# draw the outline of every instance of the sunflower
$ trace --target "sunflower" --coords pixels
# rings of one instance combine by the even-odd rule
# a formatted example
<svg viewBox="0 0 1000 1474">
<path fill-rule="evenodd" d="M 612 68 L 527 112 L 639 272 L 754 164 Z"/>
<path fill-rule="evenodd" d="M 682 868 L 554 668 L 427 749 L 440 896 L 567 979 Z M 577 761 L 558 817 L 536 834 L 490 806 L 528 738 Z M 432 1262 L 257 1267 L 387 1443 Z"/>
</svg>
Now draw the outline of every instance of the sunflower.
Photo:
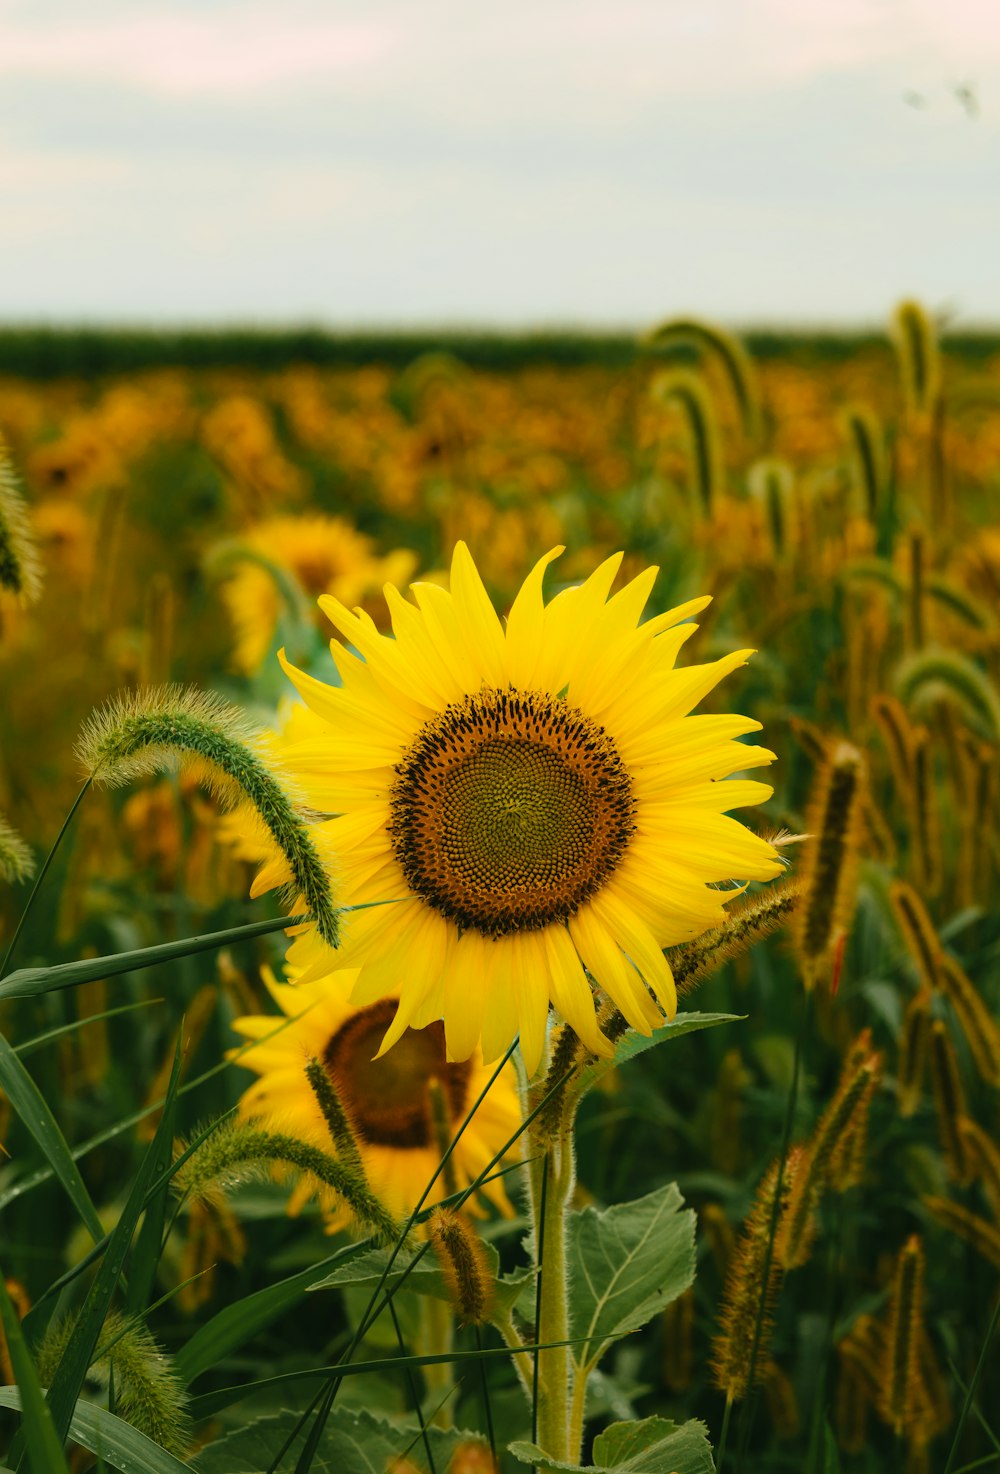
<svg viewBox="0 0 1000 1474">
<path fill-rule="evenodd" d="M 437 1081 L 446 1117 L 442 1128 L 450 1139 L 489 1082 L 493 1071 L 485 1067 L 479 1050 L 464 1062 L 447 1061 L 443 1027 L 439 1021 L 405 1031 L 391 1050 L 373 1058 L 397 1008 L 391 996 L 358 1009 L 347 1000 L 358 975 L 355 970 L 336 972 L 310 983 L 278 982 L 268 968 L 261 974 L 273 1000 L 292 1022 L 278 1031 L 274 1015 L 252 1015 L 236 1019 L 232 1027 L 247 1040 L 260 1042 L 231 1053 L 237 1062 L 261 1076 L 241 1095 L 240 1112 L 244 1119 L 263 1119 L 306 1142 L 331 1151 L 330 1133 L 304 1071 L 309 1059 L 318 1058 L 324 1066 L 352 1124 L 369 1184 L 393 1214 L 402 1219 L 414 1209 L 441 1160 L 442 1148 L 435 1122 L 431 1083 Z M 491 1085 L 452 1156 L 456 1187 L 465 1188 L 517 1132 L 521 1119 L 513 1067 L 508 1065 Z M 337 1198 L 320 1189 L 331 1232 L 351 1221 Z M 483 1185 L 481 1192 L 503 1212 L 511 1212 L 501 1178 Z M 292 1192 L 289 1211 L 298 1212 L 316 1188 L 303 1179 Z M 447 1195 L 446 1177 L 440 1174 L 427 1200 L 430 1205 Z"/>
<path fill-rule="evenodd" d="M 417 555 L 400 548 L 383 557 L 378 554 L 374 542 L 342 518 L 319 516 L 278 516 L 255 525 L 239 541 L 250 557 L 238 561 L 221 589 L 237 638 L 233 661 L 237 669 L 249 675 L 257 671 L 269 652 L 282 605 L 281 594 L 268 565 L 291 572 L 304 593 L 312 597 L 327 592 L 351 605 L 362 602 L 377 591 L 386 580 L 406 580 L 416 569 Z"/>
<path fill-rule="evenodd" d="M 649 568 L 612 596 L 621 554 L 607 559 L 583 582 L 543 602 L 543 575 L 559 548 L 538 561 L 501 624 L 464 543 L 456 544 L 449 589 L 417 582 L 412 604 L 386 585 L 394 637 L 380 634 L 370 617 L 327 595 L 318 602 L 346 641 L 330 643 L 341 684 L 331 687 L 281 661 L 305 703 L 283 748 L 284 761 L 308 803 L 326 815 L 324 840 L 340 858 L 339 893 L 344 905 L 390 902 L 351 914 L 336 965 L 310 926 L 295 938 L 288 956 L 306 981 L 337 965 L 359 969 L 351 1000 L 363 1008 L 398 992 L 399 1003 L 381 1046 L 387 1051 L 404 1032 L 443 1018 L 449 1060 L 466 1061 L 479 1045 L 486 1060 L 496 1059 L 518 1033 L 526 1068 L 533 1075 L 541 1058 L 550 1003 L 590 1049 L 606 1056 L 610 1048 L 596 1020 L 594 983 L 609 996 L 632 1026 L 646 1034 L 676 1011 L 676 992 L 663 948 L 691 939 L 724 920 L 727 882 L 772 879 L 782 868 L 773 848 L 726 814 L 771 797 L 768 785 L 731 775 L 774 760 L 772 752 L 737 740 L 761 724 L 739 715 L 690 715 L 693 707 L 752 652 L 741 650 L 708 664 L 676 669 L 676 655 L 697 626 L 685 621 L 710 601 L 703 597 L 641 622 L 657 571 Z M 255 894 L 287 878 L 274 861 L 257 876 Z"/>
</svg>

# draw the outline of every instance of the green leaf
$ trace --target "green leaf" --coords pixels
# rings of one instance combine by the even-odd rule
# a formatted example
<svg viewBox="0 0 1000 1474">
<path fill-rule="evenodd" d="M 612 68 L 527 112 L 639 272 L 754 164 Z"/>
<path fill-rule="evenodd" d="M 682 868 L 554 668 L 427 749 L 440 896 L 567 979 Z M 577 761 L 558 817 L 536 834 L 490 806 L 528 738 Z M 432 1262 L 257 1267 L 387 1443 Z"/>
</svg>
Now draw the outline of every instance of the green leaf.
<svg viewBox="0 0 1000 1474">
<path fill-rule="evenodd" d="M 613 1058 L 609 1060 L 597 1060 L 585 1068 L 581 1073 L 578 1089 L 587 1091 L 612 1069 L 654 1047 L 702 1030 L 729 1023 L 742 1021 L 745 1016 L 739 1015 L 692 1012 L 677 1013 L 673 1022 L 656 1029 L 648 1037 L 630 1031 L 617 1045 Z"/>
<path fill-rule="evenodd" d="M 233 943 L 284 930 L 305 920 L 303 916 L 263 920 L 217 932 L 121 953 L 46 967 L 20 969 L 0 983 L 0 1000 L 27 997 L 147 968 L 204 951 L 220 949 Z"/>
<path fill-rule="evenodd" d="M 382 1420 L 365 1411 L 336 1406 L 330 1415 L 312 1463 L 311 1474 L 383 1474 L 392 1459 L 406 1453 L 419 1470 L 427 1467 L 422 1435 L 416 1426 L 398 1425 Z M 200 1451 L 194 1461 L 199 1474 L 258 1474 L 269 1467 L 300 1420 L 299 1415 L 289 1411 L 256 1420 L 248 1426 L 224 1436 Z M 442 1430 L 435 1427 L 428 1430 L 437 1470 L 445 1468 L 457 1445 L 478 1435 L 454 1429 Z M 277 1466 L 276 1474 L 292 1474 L 300 1451 L 301 1439 L 292 1445 Z"/>
<path fill-rule="evenodd" d="M 309 1289 L 318 1287 L 317 1276 L 322 1276 L 335 1261 L 363 1254 L 363 1245 L 350 1245 L 318 1263 L 226 1306 L 196 1331 L 176 1355 L 173 1367 L 186 1386 L 205 1371 L 218 1365 L 226 1355 L 244 1345 L 258 1332 L 299 1301 Z"/>
<path fill-rule="evenodd" d="M 94 1241 L 103 1237 L 104 1229 L 65 1139 L 51 1110 L 29 1073 L 8 1041 L 0 1034 L 0 1087 L 8 1096 L 11 1106 L 33 1137 L 53 1172 L 62 1185 Z"/>
<path fill-rule="evenodd" d="M 384 1288 L 391 1291 L 405 1276 L 406 1289 L 450 1302 L 451 1295 L 443 1273 L 433 1251 L 425 1252 L 413 1268 L 409 1268 L 416 1256 L 416 1251 L 401 1250 L 395 1254 L 393 1269 L 384 1280 Z M 391 1251 L 383 1249 L 373 1249 L 338 1267 L 327 1277 L 308 1287 L 311 1291 L 352 1286 L 374 1290 L 380 1283 Z M 481 1247 L 495 1286 L 494 1308 L 502 1314 L 512 1310 L 525 1285 L 534 1280 L 534 1270 L 529 1268 L 518 1274 L 501 1277 L 499 1256 L 493 1244 L 483 1241 Z"/>
<path fill-rule="evenodd" d="M 582 1342 L 573 1352 L 578 1366 L 585 1370 L 596 1364 L 609 1343 L 641 1327 L 692 1284 L 695 1272 L 695 1213 L 682 1209 L 682 1198 L 675 1184 L 669 1184 L 640 1199 L 601 1210 L 590 1206 L 572 1215 L 569 1226 L 569 1264 L 573 1336 Z"/>
<path fill-rule="evenodd" d="M 23 1408 L 22 1430 L 32 1474 L 69 1474 L 63 1445 L 57 1433 L 19 1320 L 7 1290 L 3 1275 L 0 1271 L 0 1319 Z"/>
<path fill-rule="evenodd" d="M 69 1423 L 69 1433 L 72 1439 L 124 1474 L 191 1474 L 193 1466 L 171 1454 L 133 1427 L 105 1409 L 81 1400 L 76 1405 Z M 17 1388 L 3 1387 L 0 1391 L 0 1406 L 18 1410 L 21 1404 Z M 46 1464 L 40 1467 L 47 1474 L 55 1474 L 66 1465 Z"/>
<path fill-rule="evenodd" d="M 640 1421 L 614 1423 L 597 1436 L 593 1448 L 593 1464 L 587 1467 L 551 1459 L 535 1444 L 524 1442 L 510 1443 L 509 1450 L 520 1461 L 545 1471 L 556 1471 L 560 1474 L 713 1474 L 715 1467 L 705 1425 L 695 1419 L 680 1425 L 660 1417 L 651 1417 Z"/>
</svg>

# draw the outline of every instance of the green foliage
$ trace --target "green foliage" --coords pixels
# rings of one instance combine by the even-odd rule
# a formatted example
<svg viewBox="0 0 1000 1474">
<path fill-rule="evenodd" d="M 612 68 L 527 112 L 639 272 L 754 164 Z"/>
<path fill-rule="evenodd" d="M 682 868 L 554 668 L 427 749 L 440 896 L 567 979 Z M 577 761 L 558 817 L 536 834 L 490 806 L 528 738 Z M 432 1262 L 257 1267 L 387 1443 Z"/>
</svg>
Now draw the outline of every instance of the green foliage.
<svg viewBox="0 0 1000 1474">
<path fill-rule="evenodd" d="M 24 1414 L 24 1440 L 32 1474 L 68 1474 L 68 1467 L 61 1439 L 56 1431 L 37 1371 L 24 1337 L 19 1320 L 0 1271 L 0 1324 L 16 1379 L 18 1400 L 12 1405 L 21 1407 Z"/>
<path fill-rule="evenodd" d="M 420 1428 L 410 1424 L 395 1425 L 366 1412 L 337 1407 L 332 1413 L 311 1465 L 310 1474 L 378 1474 L 390 1467 L 391 1460 L 407 1453 L 419 1470 L 424 1468 Z M 271 1466 L 299 1421 L 290 1411 L 258 1419 L 240 1430 L 223 1436 L 198 1454 L 193 1464 L 199 1474 L 257 1474 Z M 474 1439 L 478 1436 L 458 1429 L 429 1429 L 431 1447 L 440 1470 L 444 1468 L 459 1443 Z M 274 1467 L 274 1474 L 297 1474 L 301 1438 Z"/>
<path fill-rule="evenodd" d="M 619 1474 L 713 1474 L 715 1467 L 705 1425 L 693 1420 L 681 1425 L 659 1417 L 652 1417 L 640 1421 L 613 1423 L 596 1437 L 593 1449 L 593 1463 L 585 1466 L 553 1460 L 534 1444 L 523 1442 L 511 1443 L 510 1450 L 521 1462 L 557 1474 Z"/>
<path fill-rule="evenodd" d="M 577 1366 L 583 1371 L 595 1366 L 612 1342 L 642 1327 L 693 1283 L 695 1268 L 695 1214 L 682 1208 L 682 1198 L 675 1184 L 670 1184 L 634 1201 L 601 1210 L 589 1207 L 570 1216 L 569 1262 L 571 1285 L 571 1323 L 574 1338 L 585 1338 L 571 1351 Z"/>
<path fill-rule="evenodd" d="M 76 1405 L 69 1420 L 69 1433 L 72 1439 L 104 1461 L 106 1465 L 125 1474 L 189 1474 L 193 1466 L 161 1447 L 137 1429 L 100 1406 L 80 1400 Z M 17 1388 L 0 1388 L 0 1407 L 18 1409 L 21 1405 Z M 40 1467 L 48 1474 L 59 1474 L 59 1464 L 44 1464 Z"/>
</svg>

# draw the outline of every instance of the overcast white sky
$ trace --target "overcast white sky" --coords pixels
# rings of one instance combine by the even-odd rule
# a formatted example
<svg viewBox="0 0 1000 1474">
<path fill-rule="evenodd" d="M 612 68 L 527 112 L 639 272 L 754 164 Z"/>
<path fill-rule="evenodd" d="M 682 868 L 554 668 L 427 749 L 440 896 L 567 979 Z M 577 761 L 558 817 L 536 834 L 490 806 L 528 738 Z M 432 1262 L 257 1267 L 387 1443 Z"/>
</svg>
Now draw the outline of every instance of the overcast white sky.
<svg viewBox="0 0 1000 1474">
<path fill-rule="evenodd" d="M 503 0 L 188 0 L 0 0 L 0 321 L 315 321 L 333 325 L 496 324 L 646 325 L 681 310 L 736 323 L 880 322 L 900 295 L 914 294 L 966 325 L 1000 316 L 1000 0 Z"/>
</svg>

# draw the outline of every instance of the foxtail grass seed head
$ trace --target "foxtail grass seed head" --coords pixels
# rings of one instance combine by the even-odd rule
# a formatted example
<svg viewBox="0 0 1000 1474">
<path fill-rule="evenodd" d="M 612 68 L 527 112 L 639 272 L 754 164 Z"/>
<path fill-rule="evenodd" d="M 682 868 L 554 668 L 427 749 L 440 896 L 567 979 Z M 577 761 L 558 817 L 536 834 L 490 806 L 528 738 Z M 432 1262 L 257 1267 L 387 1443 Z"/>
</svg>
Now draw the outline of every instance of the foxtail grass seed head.
<svg viewBox="0 0 1000 1474">
<path fill-rule="evenodd" d="M 961 1205 L 943 1197 L 925 1196 L 923 1202 L 934 1218 L 947 1230 L 964 1239 L 985 1259 L 1000 1270 L 1000 1231 L 984 1218 Z"/>
<path fill-rule="evenodd" d="M 850 1356 L 844 1356 L 842 1341 L 837 1349 L 840 1355 L 833 1414 L 833 1420 L 839 1447 L 847 1454 L 859 1454 L 868 1446 L 868 1415 L 873 1402 L 868 1380 Z"/>
<path fill-rule="evenodd" d="M 868 1131 L 872 1102 L 882 1078 L 882 1055 L 871 1050 L 871 1031 L 865 1028 L 848 1053 L 843 1073 L 844 1081 L 852 1079 L 856 1071 L 865 1068 L 868 1074 L 868 1083 L 859 1093 L 839 1141 L 834 1144 L 827 1171 L 828 1184 L 835 1191 L 843 1193 L 861 1184 L 866 1166 Z"/>
<path fill-rule="evenodd" d="M 984 1082 L 995 1087 L 1000 1087 L 1000 1026 L 972 981 L 954 959 L 943 954 L 939 971 L 940 988 L 950 1003 L 964 1035 L 977 1070 Z"/>
<path fill-rule="evenodd" d="M 116 786 L 180 762 L 198 762 L 224 802 L 250 801 L 283 857 L 294 896 L 302 895 L 324 942 L 332 948 L 339 944 L 339 922 L 330 882 L 330 857 L 320 855 L 313 832 L 266 761 L 267 744 L 242 713 L 216 696 L 177 687 L 164 687 L 122 695 L 94 714 L 83 728 L 76 750 L 80 763 L 93 781 Z"/>
<path fill-rule="evenodd" d="M 0 590 L 8 590 L 21 606 L 27 606 L 37 601 L 41 590 L 41 567 L 27 509 L 20 492 L 5 442 L 0 435 Z"/>
<path fill-rule="evenodd" d="M 964 1116 L 959 1119 L 959 1130 L 965 1144 L 972 1178 L 979 1182 L 990 1205 L 994 1218 L 1000 1223 L 1000 1149 L 994 1137 L 986 1132 L 972 1119 Z"/>
<path fill-rule="evenodd" d="M 762 1179 L 730 1264 L 721 1302 L 720 1329 L 713 1341 L 711 1357 L 715 1386 L 734 1402 L 740 1401 L 748 1391 L 749 1365 L 748 1348 L 753 1344 L 758 1318 L 760 1323 L 758 1351 L 754 1381 L 758 1386 L 764 1379 L 773 1324 L 772 1314 L 783 1272 L 777 1254 L 771 1254 L 766 1283 L 764 1272 L 778 1191 L 779 1162 L 775 1161 Z M 788 1157 L 782 1182 L 781 1197 L 783 1205 L 798 1173 L 800 1154 L 796 1148 Z"/>
<path fill-rule="evenodd" d="M 364 1175 L 364 1169 L 356 1135 L 347 1107 L 335 1087 L 329 1071 L 315 1056 L 307 1062 L 305 1070 L 308 1081 L 327 1126 L 337 1157 L 359 1174 Z"/>
<path fill-rule="evenodd" d="M 894 680 L 896 692 L 908 709 L 918 714 L 933 706 L 944 697 L 954 700 L 971 728 L 987 741 L 994 743 L 1000 741 L 1000 697 L 992 680 L 972 659 L 955 651 L 937 648 L 929 648 L 914 654 L 899 665 Z"/>
<path fill-rule="evenodd" d="M 925 894 L 935 896 L 940 891 L 942 880 L 941 842 L 930 735 L 927 729 L 921 727 L 918 731 L 914 754 L 913 800 L 911 808 L 912 864 L 915 881 Z"/>
<path fill-rule="evenodd" d="M 923 1325 L 922 1316 L 925 1261 L 923 1248 L 919 1236 L 913 1235 L 904 1246 L 897 1261 L 889 1307 L 889 1321 L 886 1342 L 886 1357 L 881 1382 L 883 1393 L 881 1414 L 898 1435 L 912 1433 L 919 1414 L 919 1348 Z"/>
<path fill-rule="evenodd" d="M 867 404 L 858 404 L 849 407 L 844 413 L 843 424 L 851 445 L 854 464 L 854 478 L 861 495 L 861 504 L 870 523 L 877 524 L 881 513 L 886 476 L 884 442 L 883 433 L 874 413 Z"/>
<path fill-rule="evenodd" d="M 874 1090 L 880 1076 L 881 1060 L 879 1055 L 873 1054 L 860 1062 L 851 1073 L 843 1075 L 833 1099 L 823 1113 L 810 1140 L 801 1150 L 801 1158 L 789 1191 L 788 1200 L 778 1227 L 775 1242 L 775 1255 L 785 1270 L 802 1266 L 808 1260 L 816 1230 L 816 1213 L 824 1187 L 834 1185 L 831 1178 L 834 1165 L 840 1163 L 848 1149 L 849 1131 L 859 1105 Z"/>
<path fill-rule="evenodd" d="M 872 701 L 872 715 L 878 727 L 887 751 L 895 788 L 902 802 L 909 803 L 912 790 L 913 778 L 915 735 L 911 722 L 903 705 L 895 696 L 881 694 Z"/>
<path fill-rule="evenodd" d="M 855 905 L 859 854 L 859 842 L 865 790 L 864 761 L 860 752 L 848 742 L 840 742 L 832 749 L 817 778 L 808 812 L 807 829 L 814 836 L 806 851 L 801 882 L 802 900 L 797 910 L 793 934 L 804 985 L 811 990 L 828 969 L 830 957 L 839 935 L 848 933 Z"/>
<path fill-rule="evenodd" d="M 374 1234 L 383 1242 L 394 1242 L 399 1227 L 380 1199 L 372 1191 L 363 1174 L 329 1154 L 289 1134 L 269 1130 L 251 1121 L 226 1123 L 210 1133 L 173 1176 L 174 1187 L 194 1202 L 217 1203 L 219 1196 L 242 1182 L 268 1180 L 275 1165 L 293 1169 L 318 1185 L 327 1188 L 343 1202 L 364 1230 Z"/>
<path fill-rule="evenodd" d="M 116 1415 L 177 1458 L 183 1458 L 191 1443 L 192 1427 L 188 1409 L 188 1394 L 171 1361 L 142 1322 L 111 1311 L 105 1321 L 91 1364 L 91 1374 L 104 1385 L 114 1375 Z M 50 1383 L 76 1325 L 72 1317 L 51 1324 L 37 1352 L 38 1372 L 44 1384 Z"/>
<path fill-rule="evenodd" d="M 749 495 L 764 508 L 775 561 L 781 561 L 789 551 L 795 533 L 794 472 L 787 462 L 777 458 L 769 457 L 758 460 L 751 466 L 747 480 Z"/>
<path fill-rule="evenodd" d="M 992 826 L 983 821 L 983 816 L 994 813 L 996 808 L 998 767 L 996 748 L 971 737 L 965 744 L 967 783 L 959 858 L 960 894 L 965 904 L 972 904 L 977 897 L 990 896 L 993 877 Z"/>
<path fill-rule="evenodd" d="M 448 1208 L 437 1207 L 428 1221 L 428 1230 L 447 1284 L 453 1305 L 462 1323 L 468 1325 L 481 1325 L 488 1320 L 495 1293 L 495 1285 L 480 1239 L 465 1216 Z"/>
<path fill-rule="evenodd" d="M 917 892 L 908 883 L 897 880 L 890 885 L 890 901 L 908 950 L 915 965 L 922 988 L 926 992 L 940 991 L 942 983 L 943 951 L 935 928 Z"/>
<path fill-rule="evenodd" d="M 897 353 L 905 405 L 910 414 L 917 417 L 924 417 L 930 414 L 941 388 L 941 372 L 936 329 L 927 311 L 917 301 L 908 299 L 899 303 L 893 315 L 891 326 L 892 337 Z"/>
<path fill-rule="evenodd" d="M 959 1129 L 959 1121 L 966 1113 L 966 1104 L 956 1055 L 945 1023 L 939 1019 L 931 1023 L 929 1046 L 930 1075 L 937 1116 L 940 1141 L 950 1175 L 957 1183 L 964 1184 L 969 1181 L 969 1165 L 965 1143 Z"/>
<path fill-rule="evenodd" d="M 900 1116 L 911 1117 L 918 1107 L 922 1092 L 927 1060 L 931 1018 L 930 1009 L 931 995 L 927 989 L 922 989 L 908 1004 L 904 1017 L 900 1039 L 897 1067 L 897 1103 Z"/>
<path fill-rule="evenodd" d="M 728 908 L 726 922 L 704 933 L 693 941 L 668 950 L 667 955 L 679 997 L 689 995 L 701 981 L 717 972 L 726 962 L 742 956 L 754 945 L 786 924 L 802 902 L 802 885 L 796 880 L 770 886 L 767 891 L 738 900 Z"/>
<path fill-rule="evenodd" d="M 714 407 L 706 385 L 697 375 L 680 370 L 669 370 L 654 382 L 654 394 L 662 404 L 678 404 L 683 414 L 691 448 L 695 504 L 702 518 L 710 519 L 723 490 L 722 449 Z"/>
<path fill-rule="evenodd" d="M 0 879 L 10 883 L 18 883 L 28 879 L 32 876 L 35 866 L 34 858 L 29 847 L 0 814 Z"/>
<path fill-rule="evenodd" d="M 831 742 L 818 726 L 804 718 L 794 715 L 789 718 L 789 727 L 799 746 L 815 767 L 819 767 L 827 760 Z"/>
<path fill-rule="evenodd" d="M 761 427 L 760 394 L 752 361 L 738 339 L 715 324 L 692 318 L 677 318 L 665 322 L 651 332 L 646 340 L 646 347 L 658 355 L 667 354 L 679 348 L 694 348 L 703 357 L 718 364 L 724 373 L 739 409 L 746 438 L 752 442 L 758 438 Z"/>
</svg>

